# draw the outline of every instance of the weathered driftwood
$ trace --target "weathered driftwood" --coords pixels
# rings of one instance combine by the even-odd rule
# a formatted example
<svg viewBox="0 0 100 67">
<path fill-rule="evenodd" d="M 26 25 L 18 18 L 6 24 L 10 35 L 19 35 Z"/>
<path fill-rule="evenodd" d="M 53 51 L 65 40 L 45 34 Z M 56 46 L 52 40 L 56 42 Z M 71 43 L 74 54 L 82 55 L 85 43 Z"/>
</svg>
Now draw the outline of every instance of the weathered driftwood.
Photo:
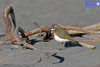
<svg viewBox="0 0 100 67">
<path fill-rule="evenodd" d="M 80 28 L 78 27 L 65 25 L 66 26 L 58 24 L 61 26 L 66 29 L 70 30 L 69 33 L 72 34 L 78 33 L 82 33 L 95 34 L 100 34 L 100 32 L 95 31 L 86 29 Z"/>
<path fill-rule="evenodd" d="M 16 27 L 16 22 L 15 22 L 15 14 L 14 14 L 14 11 L 12 7 L 12 5 L 8 6 L 4 9 L 4 11 L 3 11 L 3 17 L 6 25 L 6 30 L 5 30 L 5 33 L 7 37 L 10 37 L 11 38 L 14 32 L 15 29 Z M 12 30 L 13 29 L 12 33 L 13 32 L 12 35 L 10 34 L 11 28 L 13 26 Z M 9 17 L 9 13 L 11 17 L 11 21 Z M 11 22 L 12 22 L 12 23 Z M 12 24 L 12 25 L 11 25 Z"/>
<path fill-rule="evenodd" d="M 100 30 L 100 22 L 97 23 L 86 27 L 81 28 L 73 26 L 67 26 L 69 25 L 63 26 L 63 27 L 70 30 L 69 33 L 72 34 L 79 33 L 83 33 L 96 34 L 100 34 L 100 32 L 96 32 Z"/>
<path fill-rule="evenodd" d="M 33 50 L 37 50 L 38 49 L 29 44 L 22 42 L 18 34 L 19 31 L 22 35 L 24 33 L 22 28 L 21 27 L 17 27 L 15 30 L 14 35 L 15 40 L 16 39 L 19 44 L 23 44 L 25 47 L 35 49 Z"/>
<path fill-rule="evenodd" d="M 42 31 L 45 31 L 50 32 L 50 28 L 46 26 L 42 27 L 41 27 L 31 31 L 27 32 L 25 32 L 25 35 L 28 36 L 38 33 Z M 75 27 L 76 29 L 77 28 L 78 31 L 79 29 L 80 31 L 80 28 L 76 27 L 70 26 L 64 26 L 64 28 L 69 29 L 74 29 L 76 30 Z M 90 31 L 86 30 L 83 30 L 85 33 L 96 34 L 100 34 L 99 32 Z M 10 38 L 12 39 L 8 40 L 8 42 L 15 42 L 17 40 L 14 38 Z M 70 34 L 77 33 L 82 33 L 77 31 L 71 31 L 73 32 L 69 32 Z M 22 38 L 20 35 L 19 36 Z M 82 30 L 81 28 L 81 30 L 81 32 Z"/>
<path fill-rule="evenodd" d="M 31 49 L 40 51 L 45 53 L 49 53 L 48 56 L 52 56 L 56 53 L 53 52 L 53 54 L 51 50 L 51 52 L 46 50 L 42 50 L 33 46 L 33 45 L 23 42 L 19 36 L 18 33 L 19 31 L 22 35 L 24 32 L 22 31 L 24 31 L 21 27 L 17 27 L 15 30 L 14 35 L 15 38 L 19 44 L 23 44 L 26 48 L 30 48 Z"/>
<path fill-rule="evenodd" d="M 5 8 L 3 16 L 4 15 L 4 19 L 6 24 L 6 36 L 11 37 L 11 34 L 10 34 L 10 28 L 11 28 L 11 25 L 10 25 L 11 21 L 10 21 L 9 17 L 8 17 L 9 13 L 11 13 L 11 17 L 12 19 L 15 22 L 15 17 L 14 17 L 14 14 L 12 14 L 12 13 L 14 13 L 13 11 L 10 11 L 10 9 L 13 9 L 12 6 L 7 6 L 7 8 Z M 75 26 L 68 26 L 67 24 L 66 26 L 61 25 L 63 28 L 69 29 L 69 30 L 77 30 L 77 31 L 69 31 L 70 34 L 79 33 L 81 32 L 81 33 L 89 33 L 89 34 L 100 34 L 99 32 L 96 31 L 88 30 L 87 29 L 82 29 L 83 28 L 75 27 Z M 29 31 L 24 33 L 25 34 L 25 36 L 30 36 L 30 35 L 37 34 L 37 33 L 41 33 L 42 31 L 50 32 L 50 28 L 46 26 L 40 27 L 36 29 L 31 31 Z M 7 41 L 7 43 L 12 43 L 12 42 L 15 42 L 17 40 L 13 37 Z M 22 36 L 21 35 L 19 35 L 20 38 L 22 38 Z M 15 28 L 16 26 L 14 27 Z M 14 17 L 14 18 L 13 17 Z M 16 24 L 15 24 L 16 25 Z"/>
<path fill-rule="evenodd" d="M 86 43 L 79 42 L 80 45 L 86 47 L 90 49 L 95 49 L 96 47 Z"/>
<path fill-rule="evenodd" d="M 6 6 L 8 7 L 4 9 L 3 16 L 6 26 L 6 28 L 5 33 L 7 37 L 11 37 L 10 30 L 11 25 L 10 27 L 11 22 L 9 16 L 10 11 L 11 7 L 12 6 Z"/>
<path fill-rule="evenodd" d="M 46 26 L 42 27 L 41 27 L 37 29 L 30 31 L 23 33 L 26 35 L 24 36 L 29 36 L 40 32 L 44 30 L 48 32 L 51 30 Z M 10 43 L 15 42 L 17 40 L 13 37 L 6 42 Z M 20 38 L 23 38 L 21 37 L 23 36 L 19 35 Z"/>
<path fill-rule="evenodd" d="M 100 29 L 100 22 L 97 23 L 86 27 L 83 27 L 83 29 L 91 30 L 95 31 L 99 31 Z"/>
</svg>

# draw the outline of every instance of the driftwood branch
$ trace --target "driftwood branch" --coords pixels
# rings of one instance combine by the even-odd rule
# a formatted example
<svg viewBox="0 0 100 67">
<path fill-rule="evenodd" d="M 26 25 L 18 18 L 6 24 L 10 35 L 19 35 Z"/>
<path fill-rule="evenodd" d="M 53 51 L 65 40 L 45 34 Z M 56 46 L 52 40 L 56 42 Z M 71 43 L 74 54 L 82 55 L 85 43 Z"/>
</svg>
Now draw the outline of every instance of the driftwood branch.
<svg viewBox="0 0 100 67">
<path fill-rule="evenodd" d="M 9 17 L 10 9 L 11 11 L 11 6 L 6 6 L 8 7 L 4 9 L 3 16 L 6 26 L 6 28 L 5 33 L 7 37 L 11 37 L 10 31 L 11 25 L 10 27 L 11 22 Z"/>
<path fill-rule="evenodd" d="M 90 49 L 95 49 L 96 47 L 86 43 L 79 42 L 80 45 L 86 47 Z"/>
<path fill-rule="evenodd" d="M 94 31 L 91 29 L 92 30 L 81 28 L 78 27 L 65 25 L 66 26 L 58 24 L 61 26 L 66 29 L 70 30 L 72 30 L 68 32 L 71 34 L 79 33 L 83 33 L 94 34 L 100 34 L 100 32 Z M 96 26 L 96 25 L 95 24 L 95 26 Z M 91 27 L 92 27 L 92 26 L 91 25 Z M 85 28 L 86 28 L 86 27 L 85 26 Z"/>
<path fill-rule="evenodd" d="M 13 34 L 16 27 L 15 16 L 14 11 L 12 7 L 12 5 L 9 5 L 11 6 L 7 6 L 4 10 L 3 13 L 3 17 L 6 25 L 5 34 L 6 36 L 11 38 L 13 36 L 10 34 L 11 28 L 13 25 Z M 9 15 L 10 13 L 11 19 L 10 21 Z M 12 23 L 11 22 L 12 19 Z M 10 25 L 12 24 L 12 26 Z"/>
<path fill-rule="evenodd" d="M 22 31 L 24 31 L 21 27 L 17 27 L 15 30 L 14 35 L 15 38 L 19 44 L 23 44 L 26 48 L 30 48 L 31 49 L 40 51 L 45 53 L 49 53 L 47 57 L 50 56 L 52 56 L 56 53 L 51 53 L 51 52 L 46 50 L 42 50 L 33 46 L 33 45 L 23 42 L 20 38 L 18 34 L 19 31 L 22 35 L 24 32 Z"/>
<path fill-rule="evenodd" d="M 83 29 L 91 30 L 96 31 L 100 30 L 100 22 L 97 23 L 86 27 L 83 27 Z"/>
<path fill-rule="evenodd" d="M 31 48 L 35 50 L 36 50 L 38 49 L 29 44 L 22 42 L 18 34 L 19 31 L 22 35 L 24 32 L 22 31 L 24 31 L 21 27 L 17 27 L 15 30 L 14 35 L 15 40 L 16 39 L 19 44 L 22 44 L 26 47 Z"/>
<path fill-rule="evenodd" d="M 77 31 L 71 31 L 68 33 L 72 34 L 79 33 L 83 33 L 84 30 L 85 33 L 96 34 L 100 34 L 100 32 L 97 32 L 84 29 L 78 27 L 70 26 L 64 26 L 62 27 L 70 30 L 74 29 L 72 30 L 79 30 Z M 42 27 L 41 27 L 31 31 L 23 33 L 26 35 L 24 36 L 29 36 L 40 32 L 43 31 L 50 32 L 50 28 L 46 26 Z M 16 41 L 16 39 L 14 38 L 10 38 L 12 39 L 8 40 L 8 43 L 11 43 Z M 20 38 L 22 38 L 21 35 L 20 36 L 19 34 Z M 81 31 L 83 32 L 80 32 Z"/>
<path fill-rule="evenodd" d="M 11 34 L 10 34 L 10 28 L 11 28 L 11 25 L 10 24 L 11 24 L 11 22 L 8 16 L 10 12 L 11 13 L 12 23 L 13 23 L 13 25 L 15 25 L 14 28 L 15 30 L 16 24 L 13 23 L 13 22 L 15 22 L 15 17 L 14 17 L 15 16 L 13 11 L 10 10 L 13 9 L 12 6 L 8 6 L 7 8 L 6 7 L 3 14 L 4 15 L 4 20 L 6 24 L 6 34 L 8 37 L 11 37 Z M 75 26 L 68 26 L 68 25 L 64 26 L 59 24 L 61 26 L 64 28 L 68 29 L 68 30 L 72 30 L 72 31 L 69 31 L 70 34 L 74 34 L 74 33 L 89 33 L 89 34 L 100 34 L 99 32 L 96 31 L 88 30 L 83 28 L 75 27 Z M 50 32 L 50 28 L 46 26 L 43 26 L 43 27 L 38 26 L 39 28 L 36 29 L 31 31 L 28 31 L 28 32 L 23 33 L 25 34 L 25 36 L 30 36 L 30 35 L 37 34 L 37 33 L 41 33 L 42 31 Z M 12 43 L 16 41 L 16 38 L 13 37 L 7 41 L 7 43 Z M 23 37 L 20 34 L 18 35 L 21 38 Z M 93 27 L 93 25 L 92 26 L 88 27 L 89 28 Z M 97 26 L 99 28 L 97 25 L 99 24 L 96 24 L 95 27 Z M 50 38 L 50 34 L 48 38 Z M 85 28 L 87 28 L 85 27 Z M 73 30 L 75 30 L 73 31 Z M 14 30 L 13 30 L 14 31 Z"/>
<path fill-rule="evenodd" d="M 41 27 L 37 29 L 30 31 L 23 33 L 26 35 L 24 36 L 28 36 L 41 32 L 41 31 L 45 31 L 49 32 L 51 30 L 46 26 L 42 27 Z M 12 43 L 16 41 L 17 40 L 13 37 L 6 42 L 8 43 Z M 23 38 L 21 37 L 23 36 L 19 35 L 20 38 Z"/>
</svg>

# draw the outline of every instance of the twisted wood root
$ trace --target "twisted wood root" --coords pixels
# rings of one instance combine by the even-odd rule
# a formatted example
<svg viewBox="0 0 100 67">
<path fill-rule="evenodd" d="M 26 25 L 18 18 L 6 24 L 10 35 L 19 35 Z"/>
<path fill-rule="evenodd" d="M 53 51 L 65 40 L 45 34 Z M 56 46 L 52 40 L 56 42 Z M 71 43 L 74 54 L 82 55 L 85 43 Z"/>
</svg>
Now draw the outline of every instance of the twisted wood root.
<svg viewBox="0 0 100 67">
<path fill-rule="evenodd" d="M 20 27 L 18 27 L 15 29 L 14 36 L 15 38 L 19 44 L 23 44 L 26 48 L 30 48 L 31 49 L 40 51 L 46 53 L 50 53 L 46 56 L 52 56 L 56 53 L 53 52 L 53 54 L 51 50 L 51 52 L 46 50 L 42 50 L 33 46 L 33 45 L 23 42 L 20 38 L 18 34 L 19 31 L 21 34 L 24 34 L 24 30 Z"/>
</svg>

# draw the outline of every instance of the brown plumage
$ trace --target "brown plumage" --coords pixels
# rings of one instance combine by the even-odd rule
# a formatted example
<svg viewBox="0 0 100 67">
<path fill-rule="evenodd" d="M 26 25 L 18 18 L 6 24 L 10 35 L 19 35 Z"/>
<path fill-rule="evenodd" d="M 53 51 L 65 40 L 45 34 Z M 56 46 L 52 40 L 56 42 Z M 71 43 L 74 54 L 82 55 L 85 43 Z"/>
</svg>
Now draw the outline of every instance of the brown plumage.
<svg viewBox="0 0 100 67">
<path fill-rule="evenodd" d="M 67 31 L 57 24 L 54 24 L 50 27 L 53 27 L 55 30 L 54 31 L 57 36 L 63 39 L 68 39 L 72 41 L 77 41 L 68 35 L 70 34 L 67 32 Z"/>
</svg>

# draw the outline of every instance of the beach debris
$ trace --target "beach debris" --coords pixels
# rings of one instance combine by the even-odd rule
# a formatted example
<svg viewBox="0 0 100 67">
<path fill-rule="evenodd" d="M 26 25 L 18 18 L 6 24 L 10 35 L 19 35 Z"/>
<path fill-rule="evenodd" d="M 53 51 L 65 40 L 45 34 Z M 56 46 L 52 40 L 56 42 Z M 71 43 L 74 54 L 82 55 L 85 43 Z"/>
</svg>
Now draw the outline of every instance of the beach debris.
<svg viewBox="0 0 100 67">
<path fill-rule="evenodd" d="M 4 18 L 5 24 L 6 24 L 5 35 L 10 38 L 13 37 L 14 34 L 13 34 L 16 27 L 15 14 L 14 14 L 14 9 L 12 8 L 12 5 L 7 6 L 6 8 L 4 9 L 4 11 L 3 11 L 3 18 Z M 12 34 L 10 32 L 11 31 L 11 27 L 13 29 Z M 9 15 L 11 16 L 11 21 L 9 17 Z M 13 26 L 13 27 L 12 27 Z"/>
<path fill-rule="evenodd" d="M 52 50 L 51 52 L 46 50 L 42 50 L 33 46 L 33 45 L 27 43 L 22 41 L 18 34 L 19 32 L 24 35 L 25 35 L 23 31 L 24 31 L 21 27 L 17 27 L 15 30 L 14 34 L 14 38 L 17 40 L 18 44 L 23 44 L 25 46 L 23 47 L 30 48 L 31 49 L 40 51 L 46 53 L 50 53 L 47 55 L 51 56 L 55 54 L 54 53 Z M 52 54 L 52 52 L 53 52 L 53 53 Z"/>
</svg>

